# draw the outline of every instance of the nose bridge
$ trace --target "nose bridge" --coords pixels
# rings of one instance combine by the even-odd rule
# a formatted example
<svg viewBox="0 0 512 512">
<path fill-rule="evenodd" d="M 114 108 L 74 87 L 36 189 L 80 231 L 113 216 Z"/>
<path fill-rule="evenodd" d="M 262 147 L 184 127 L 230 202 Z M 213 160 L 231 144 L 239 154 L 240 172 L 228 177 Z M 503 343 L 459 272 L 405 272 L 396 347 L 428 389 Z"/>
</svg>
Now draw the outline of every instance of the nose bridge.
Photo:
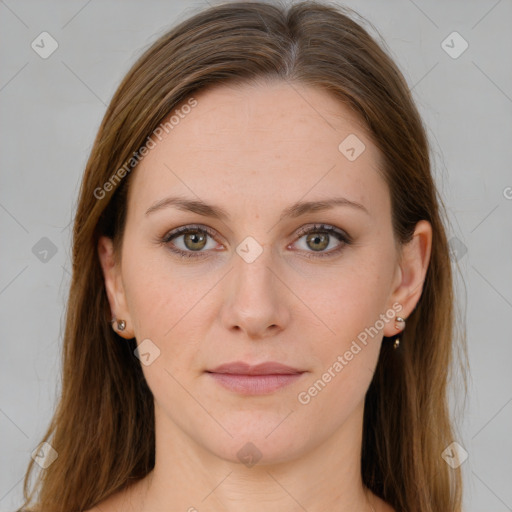
<svg viewBox="0 0 512 512">
<path fill-rule="evenodd" d="M 236 250 L 235 261 L 235 268 L 233 274 L 235 295 L 238 299 L 238 303 L 242 305 L 250 304 L 254 300 L 260 301 L 260 308 L 266 303 L 273 302 L 277 291 L 275 288 L 275 279 L 272 271 L 274 266 L 271 248 L 267 245 L 259 244 L 254 238 L 249 237 L 240 243 Z"/>
<path fill-rule="evenodd" d="M 289 316 L 287 312 L 287 303 L 283 287 L 274 274 L 279 272 L 270 247 L 260 244 L 249 236 L 239 244 L 234 255 L 234 268 L 230 275 L 229 295 L 224 302 L 223 320 L 227 328 L 232 329 L 236 326 L 252 337 L 264 336 L 268 329 L 284 328 Z"/>
</svg>

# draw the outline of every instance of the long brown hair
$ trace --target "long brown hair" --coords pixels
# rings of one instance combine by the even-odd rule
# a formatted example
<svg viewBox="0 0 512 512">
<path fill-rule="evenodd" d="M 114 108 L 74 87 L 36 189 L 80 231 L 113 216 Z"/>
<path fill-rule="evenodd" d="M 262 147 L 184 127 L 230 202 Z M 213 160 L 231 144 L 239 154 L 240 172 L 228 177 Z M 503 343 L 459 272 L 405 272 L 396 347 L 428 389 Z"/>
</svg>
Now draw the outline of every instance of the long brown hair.
<svg viewBox="0 0 512 512">
<path fill-rule="evenodd" d="M 326 90 L 353 109 L 368 129 L 385 162 L 383 170 L 391 194 L 393 230 L 400 245 L 410 240 L 417 222 L 425 218 L 433 227 L 431 258 L 421 298 L 409 319 L 398 350 L 384 342 L 377 368 L 365 400 L 362 453 L 362 483 L 399 511 L 430 512 L 460 512 L 462 498 L 460 469 L 452 470 L 440 456 L 454 438 L 447 397 L 455 336 L 454 296 L 449 248 L 445 232 L 445 211 L 432 177 L 427 136 L 405 80 L 391 58 L 354 17 L 354 11 L 310 0 L 287 7 L 257 2 L 219 4 L 193 15 L 162 36 L 138 59 L 119 86 L 105 114 L 83 176 L 73 231 L 72 274 L 63 344 L 62 395 L 43 442 L 50 442 L 59 457 L 38 475 L 37 481 L 30 492 L 31 459 L 24 481 L 25 506 L 39 512 L 69 512 L 87 509 L 151 471 L 155 460 L 153 398 L 134 353 L 135 339 L 125 342 L 111 329 L 108 303 L 96 246 L 100 235 L 112 236 L 119 250 L 125 222 L 127 189 L 139 152 L 162 121 L 196 91 L 215 84 L 247 82 L 267 78 L 308 85 Z"/>
</svg>

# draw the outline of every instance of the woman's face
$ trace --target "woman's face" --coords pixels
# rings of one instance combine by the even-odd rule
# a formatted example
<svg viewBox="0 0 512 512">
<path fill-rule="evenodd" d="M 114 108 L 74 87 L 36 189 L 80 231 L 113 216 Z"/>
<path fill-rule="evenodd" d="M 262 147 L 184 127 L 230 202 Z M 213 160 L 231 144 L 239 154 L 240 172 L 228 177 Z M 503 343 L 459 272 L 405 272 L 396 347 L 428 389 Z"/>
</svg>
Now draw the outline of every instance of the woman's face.
<svg viewBox="0 0 512 512">
<path fill-rule="evenodd" d="M 296 458 L 325 443 L 360 435 L 363 400 L 377 363 L 382 337 L 397 334 L 394 316 L 408 317 L 419 297 L 428 259 L 430 240 L 426 223 L 400 265 L 392 231 L 389 189 L 377 169 L 382 162 L 378 151 L 354 115 L 337 100 L 318 88 L 279 83 L 212 88 L 195 95 L 197 106 L 180 111 L 179 121 L 148 153 L 132 175 L 120 265 L 109 266 L 110 240 L 101 239 L 100 251 L 112 313 L 128 323 L 122 336 L 137 338 L 145 377 L 154 396 L 157 427 L 194 442 L 206 451 L 227 460 L 284 461 Z M 239 361 L 251 366 L 272 362 L 295 368 L 294 374 L 275 376 L 236 376 L 213 372 L 218 366 Z M 248 373 L 232 367 L 233 373 Z"/>
</svg>

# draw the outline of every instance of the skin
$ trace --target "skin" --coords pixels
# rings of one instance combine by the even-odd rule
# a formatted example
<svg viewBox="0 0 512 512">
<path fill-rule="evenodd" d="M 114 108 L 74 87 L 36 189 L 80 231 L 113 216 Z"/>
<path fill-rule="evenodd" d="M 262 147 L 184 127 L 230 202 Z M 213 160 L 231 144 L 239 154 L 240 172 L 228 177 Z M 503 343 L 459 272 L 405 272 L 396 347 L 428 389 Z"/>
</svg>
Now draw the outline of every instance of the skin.
<svg viewBox="0 0 512 512">
<path fill-rule="evenodd" d="M 187 511 L 295 511 L 302 507 L 309 512 L 329 510 L 340 512 L 367 511 L 393 511 L 389 505 L 364 489 L 359 473 L 364 398 L 377 363 L 382 337 L 398 333 L 394 320 L 388 322 L 308 404 L 298 402 L 298 393 L 308 390 L 351 345 L 358 335 L 398 302 L 403 308 L 398 314 L 406 319 L 419 301 L 430 255 L 432 234 L 430 223 L 421 220 L 410 243 L 400 249 L 393 236 L 389 190 L 379 171 L 383 159 L 358 118 L 338 100 L 320 89 L 277 81 L 238 86 L 217 86 L 193 95 L 199 103 L 144 159 L 133 173 L 128 201 L 127 220 L 120 259 L 115 258 L 111 240 L 102 236 L 98 248 L 112 315 L 127 322 L 122 337 L 153 341 L 161 355 L 142 369 L 155 399 L 156 441 L 156 466 L 147 477 L 99 504 L 94 510 Z M 204 371 L 220 364 L 239 360 L 254 364 L 274 360 L 307 371 L 288 387 L 263 396 L 244 396 L 222 388 Z M 191 224 L 207 226 L 215 232 L 200 249 L 207 257 L 183 259 L 170 251 L 172 245 L 193 253 L 194 243 L 182 235 L 167 243 L 160 241 L 170 230 Z M 154 203 L 173 194 L 223 207 L 231 218 L 220 220 L 170 206 L 145 214 Z M 321 259 L 316 243 L 297 231 L 321 222 L 349 233 L 353 243 L 345 246 L 332 234 L 324 254 L 342 245 L 341 252 Z M 346 205 L 280 220 L 282 211 L 298 200 L 313 201 L 340 196 L 363 204 L 367 212 Z M 367 147 L 355 161 L 349 161 L 338 149 L 339 143 L 354 133 Z M 248 235 L 254 238 L 264 251 L 249 264 L 235 250 Z M 257 464 L 249 468 L 237 458 L 237 452 L 250 441 L 262 455 Z"/>
</svg>

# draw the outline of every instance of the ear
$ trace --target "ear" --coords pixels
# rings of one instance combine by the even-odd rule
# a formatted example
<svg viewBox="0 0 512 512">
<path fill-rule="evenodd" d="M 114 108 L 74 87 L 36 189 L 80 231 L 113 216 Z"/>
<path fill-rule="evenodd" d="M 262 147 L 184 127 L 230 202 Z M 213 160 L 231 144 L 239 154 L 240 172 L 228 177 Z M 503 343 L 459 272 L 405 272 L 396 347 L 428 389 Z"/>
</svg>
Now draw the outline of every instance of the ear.
<svg viewBox="0 0 512 512">
<path fill-rule="evenodd" d="M 432 240 L 432 228 L 430 223 L 426 220 L 422 220 L 417 223 L 412 239 L 408 243 L 403 246 L 401 259 L 397 264 L 395 281 L 393 285 L 393 289 L 390 299 L 389 307 L 395 303 L 402 304 L 402 309 L 396 315 L 406 319 L 412 313 L 418 302 L 422 293 L 425 278 L 430 260 Z M 384 336 L 389 337 L 394 336 L 399 333 L 395 326 L 395 322 L 388 322 L 384 330 Z"/>
<path fill-rule="evenodd" d="M 129 314 L 121 272 L 121 267 L 114 254 L 113 240 L 105 236 L 100 236 L 98 243 L 98 253 L 103 273 L 106 291 L 110 307 L 112 317 L 118 320 L 124 320 L 126 324 L 125 330 L 121 331 L 117 328 L 117 322 L 114 322 L 113 327 L 117 333 L 124 338 L 129 339 L 134 338 L 133 323 Z"/>
</svg>

